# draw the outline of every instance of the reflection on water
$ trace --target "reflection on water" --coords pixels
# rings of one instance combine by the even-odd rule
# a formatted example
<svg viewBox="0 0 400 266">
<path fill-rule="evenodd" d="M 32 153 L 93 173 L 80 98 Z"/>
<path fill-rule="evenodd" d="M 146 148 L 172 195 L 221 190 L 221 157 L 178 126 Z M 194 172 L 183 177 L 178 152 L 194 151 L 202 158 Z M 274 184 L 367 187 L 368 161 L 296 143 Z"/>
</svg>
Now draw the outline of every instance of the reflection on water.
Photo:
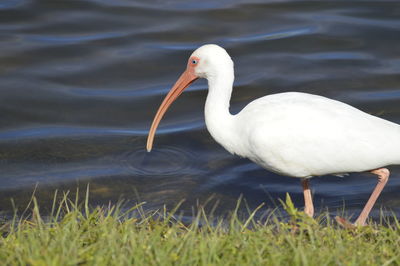
<svg viewBox="0 0 400 266">
<path fill-rule="evenodd" d="M 173 146 L 162 146 L 161 148 L 152 150 L 152 153 L 149 153 L 141 147 L 134 151 L 130 151 L 124 155 L 121 161 L 131 170 L 130 173 L 134 175 L 153 176 L 167 176 L 174 177 L 178 175 L 190 174 L 195 167 L 196 159 L 193 154 L 177 148 Z"/>
<path fill-rule="evenodd" d="M 11 197 L 19 209 L 24 208 L 37 184 L 36 194 L 44 211 L 50 206 L 55 190 L 84 191 L 89 183 L 92 204 L 106 204 L 123 199 L 130 202 L 145 201 L 147 209 L 157 209 L 163 205 L 172 206 L 186 198 L 181 208 L 190 216 L 192 207 L 212 197 L 218 204 L 217 213 L 224 213 L 233 209 L 239 196 L 243 195 L 251 209 L 266 202 L 266 209 L 274 208 L 288 191 L 298 205 L 302 206 L 302 195 L 299 180 L 275 175 L 246 160 L 230 155 L 211 139 L 204 126 L 203 109 L 207 91 L 205 81 L 198 81 L 189 88 L 167 113 L 161 124 L 151 154 L 145 151 L 146 136 L 157 107 L 184 67 L 188 55 L 203 43 L 216 43 L 226 47 L 235 61 L 236 81 L 231 103 L 231 112 L 236 113 L 253 99 L 268 94 L 293 90 L 319 94 L 346 102 L 368 112 L 400 123 L 400 5 L 397 1 L 362 2 L 252 1 L 145 1 L 47 1 L 8 0 L 0 2 L 0 168 L 0 213 L 12 213 Z M 344 178 L 329 176 L 312 180 L 317 209 L 340 209 L 344 203 L 348 212 L 358 214 L 377 181 L 369 175 L 361 173 Z M 391 167 L 392 176 L 378 204 L 400 214 L 400 167 Z"/>
</svg>

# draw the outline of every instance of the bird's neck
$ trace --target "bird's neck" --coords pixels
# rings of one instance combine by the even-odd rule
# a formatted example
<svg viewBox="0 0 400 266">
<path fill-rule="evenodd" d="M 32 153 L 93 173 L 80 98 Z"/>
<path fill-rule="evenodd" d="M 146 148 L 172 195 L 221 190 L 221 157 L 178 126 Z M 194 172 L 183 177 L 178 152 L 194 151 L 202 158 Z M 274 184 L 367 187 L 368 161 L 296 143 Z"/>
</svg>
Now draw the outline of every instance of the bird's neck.
<svg viewBox="0 0 400 266">
<path fill-rule="evenodd" d="M 236 136 L 235 135 L 236 132 L 233 127 L 234 117 L 229 111 L 230 101 L 233 85 L 234 77 L 233 72 L 227 71 L 224 75 L 220 75 L 208 78 L 208 82 L 209 90 L 205 106 L 205 121 L 208 130 L 214 139 L 226 149 L 232 153 L 235 153 L 234 149 Z"/>
</svg>

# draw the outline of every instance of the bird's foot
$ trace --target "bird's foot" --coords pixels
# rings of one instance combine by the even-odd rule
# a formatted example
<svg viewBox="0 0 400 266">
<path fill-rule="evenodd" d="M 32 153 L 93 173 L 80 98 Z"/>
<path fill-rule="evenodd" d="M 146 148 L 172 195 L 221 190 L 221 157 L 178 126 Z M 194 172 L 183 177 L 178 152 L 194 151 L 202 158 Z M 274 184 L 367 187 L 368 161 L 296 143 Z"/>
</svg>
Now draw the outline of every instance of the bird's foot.
<svg viewBox="0 0 400 266">
<path fill-rule="evenodd" d="M 344 218 L 339 216 L 336 216 L 335 219 L 338 224 L 347 229 L 349 229 L 353 230 L 357 228 L 358 227 L 354 224 L 350 222 Z"/>
</svg>

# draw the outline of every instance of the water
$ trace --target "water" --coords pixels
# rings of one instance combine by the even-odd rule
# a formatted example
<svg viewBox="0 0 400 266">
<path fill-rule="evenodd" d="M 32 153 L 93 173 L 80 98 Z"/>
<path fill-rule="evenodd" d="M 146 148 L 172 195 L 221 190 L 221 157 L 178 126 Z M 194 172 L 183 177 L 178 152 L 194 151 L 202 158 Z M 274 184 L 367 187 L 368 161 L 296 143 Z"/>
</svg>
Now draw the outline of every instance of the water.
<svg viewBox="0 0 400 266">
<path fill-rule="evenodd" d="M 160 124 L 153 153 L 145 153 L 146 135 L 156 110 L 164 96 L 183 70 L 191 51 L 205 43 L 216 43 L 226 48 L 235 62 L 236 80 L 230 109 L 234 114 L 253 99 L 268 94 L 289 91 L 301 91 L 322 95 L 343 101 L 375 115 L 400 123 L 400 4 L 396 1 L 244 1 L 137 1 L 125 0 L 57 1 L 1 0 L 0 6 L 0 209 L 3 214 L 12 213 L 11 197 L 20 210 L 25 207 L 36 185 L 36 194 L 44 210 L 50 205 L 55 190 L 84 190 L 90 182 L 91 204 L 106 204 L 123 199 L 131 202 L 146 201 L 145 209 L 157 209 L 164 205 L 175 206 L 181 199 L 187 199 L 181 208 L 189 215 L 192 207 L 209 199 L 218 203 L 217 213 L 223 213 L 233 209 L 241 193 L 251 209 L 264 202 L 272 209 L 289 191 L 298 206 L 303 206 L 299 180 L 270 173 L 247 160 L 232 156 L 212 140 L 205 128 L 203 110 L 207 90 L 205 81 L 197 81 L 174 104 Z M 316 208 L 335 210 L 345 205 L 350 214 L 357 215 L 376 183 L 376 179 L 363 173 L 343 178 L 330 176 L 312 179 Z M 400 167 L 391 167 L 392 176 L 377 205 L 400 214 Z"/>
</svg>

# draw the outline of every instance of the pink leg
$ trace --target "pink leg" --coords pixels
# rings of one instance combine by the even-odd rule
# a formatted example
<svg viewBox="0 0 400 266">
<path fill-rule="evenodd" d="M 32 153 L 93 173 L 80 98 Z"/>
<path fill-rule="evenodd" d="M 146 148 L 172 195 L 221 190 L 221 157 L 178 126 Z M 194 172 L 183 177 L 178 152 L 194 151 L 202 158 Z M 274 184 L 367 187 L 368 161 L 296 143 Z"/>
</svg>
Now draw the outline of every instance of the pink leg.
<svg viewBox="0 0 400 266">
<path fill-rule="evenodd" d="M 311 192 L 309 188 L 309 180 L 307 179 L 303 179 L 302 182 L 303 190 L 305 205 L 304 211 L 308 216 L 313 217 L 314 213 L 314 208 L 312 199 Z"/>
<path fill-rule="evenodd" d="M 360 215 L 357 219 L 355 223 L 355 225 L 364 226 L 366 223 L 366 219 L 367 219 L 370 212 L 381 192 L 385 186 L 389 178 L 390 173 L 388 169 L 384 168 L 374 170 L 370 172 L 378 176 L 378 182 L 375 188 L 365 206 Z"/>
<path fill-rule="evenodd" d="M 362 226 L 366 225 L 366 220 L 378 197 L 385 186 L 389 178 L 390 173 L 388 169 L 384 168 L 380 168 L 375 170 L 369 171 L 372 173 L 378 176 L 378 182 L 369 199 L 366 204 L 361 213 L 354 224 L 354 225 L 353 225 L 344 219 L 340 217 L 337 216 L 336 219 L 337 222 L 347 228 L 352 228 L 356 225 L 358 226 Z"/>
</svg>

